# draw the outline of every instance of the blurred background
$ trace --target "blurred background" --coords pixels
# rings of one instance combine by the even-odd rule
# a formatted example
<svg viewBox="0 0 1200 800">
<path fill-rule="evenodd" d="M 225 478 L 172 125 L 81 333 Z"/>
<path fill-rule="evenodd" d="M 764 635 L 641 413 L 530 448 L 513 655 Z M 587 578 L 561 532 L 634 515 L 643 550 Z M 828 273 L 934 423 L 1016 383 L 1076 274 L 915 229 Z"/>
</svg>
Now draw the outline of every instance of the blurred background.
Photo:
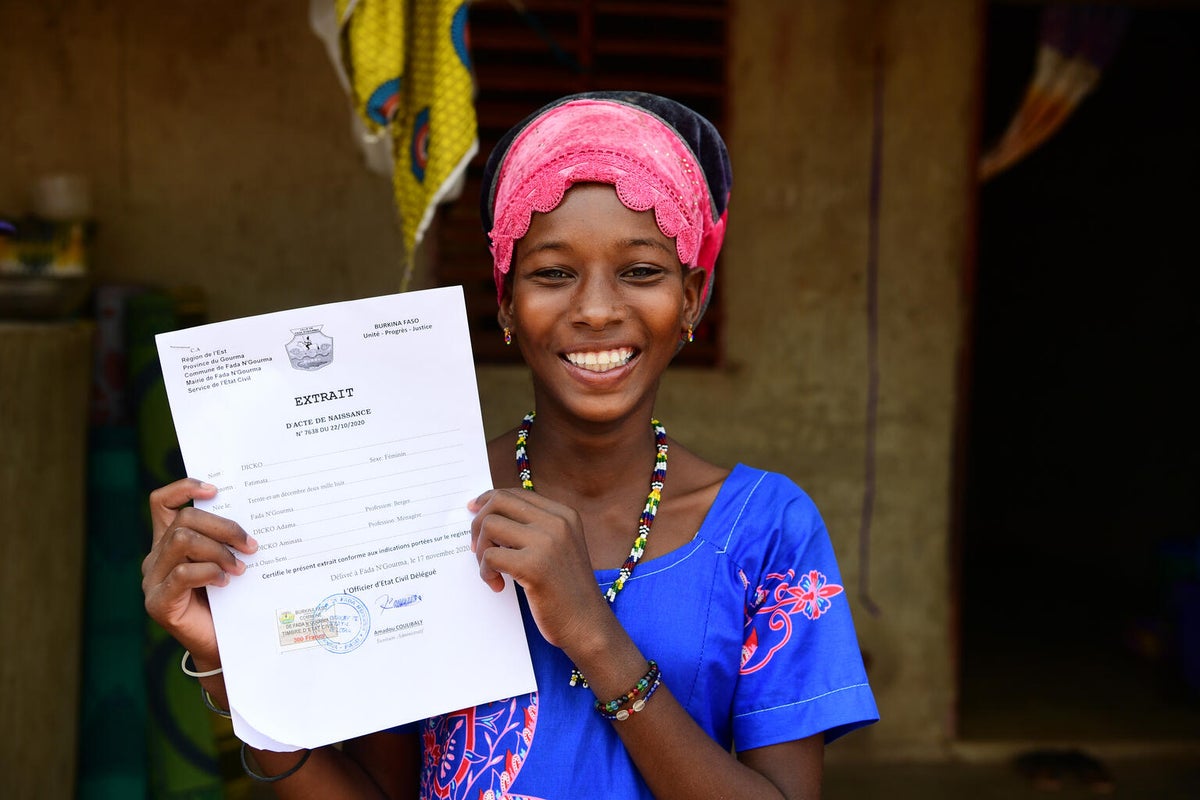
<svg viewBox="0 0 1200 800">
<path fill-rule="evenodd" d="M 475 84 L 469 100 L 480 148 L 412 248 L 413 213 L 400 218 L 391 142 L 364 147 L 360 96 L 339 77 L 338 40 L 317 35 L 334 2 L 199 0 L 0 0 L 0 595 L 17 614 L 19 638 L 0 651 L 0 762 L 20 797 L 248 797 L 230 731 L 205 711 L 178 667 L 179 651 L 144 619 L 139 564 L 149 545 L 145 493 L 183 473 L 157 369 L 152 335 L 163 330 L 308 305 L 448 284 L 465 286 L 488 435 L 512 428 L 531 402 L 526 374 L 501 343 L 477 200 L 482 159 L 501 132 L 552 97 L 587 89 L 631 88 L 671 95 L 710 116 L 728 141 L 735 173 L 729 232 L 706 325 L 663 382 L 659 412 L 676 436 L 718 464 L 740 461 L 789 474 L 815 498 L 831 530 L 883 721 L 830 747 L 828 796 L 901 796 L 942 786 L 943 796 L 1017 797 L 1021 791 L 1109 791 L 1119 797 L 1197 797 L 1200 785 L 1200 435 L 1193 378 L 1200 335 L 1192 192 L 1200 175 L 1196 91 L 1200 4 L 1175 0 L 1095 4 L 968 0 L 541 0 L 446 3 Z"/>
</svg>

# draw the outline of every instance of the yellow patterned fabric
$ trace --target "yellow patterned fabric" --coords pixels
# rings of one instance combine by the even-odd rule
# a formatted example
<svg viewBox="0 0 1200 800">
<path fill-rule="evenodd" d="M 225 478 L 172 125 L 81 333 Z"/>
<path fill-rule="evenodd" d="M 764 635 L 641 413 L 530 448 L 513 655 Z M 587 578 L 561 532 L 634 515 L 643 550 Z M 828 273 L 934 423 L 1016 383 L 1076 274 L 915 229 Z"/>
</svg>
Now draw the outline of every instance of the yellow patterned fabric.
<svg viewBox="0 0 1200 800">
<path fill-rule="evenodd" d="M 439 203 L 457 191 L 463 172 L 478 148 L 472 77 L 467 42 L 467 3 L 462 0 L 334 0 L 339 24 L 338 49 L 354 107 L 371 133 L 390 138 L 394 160 L 393 188 L 406 250 L 406 261 L 402 289 L 407 287 L 416 250 Z"/>
</svg>

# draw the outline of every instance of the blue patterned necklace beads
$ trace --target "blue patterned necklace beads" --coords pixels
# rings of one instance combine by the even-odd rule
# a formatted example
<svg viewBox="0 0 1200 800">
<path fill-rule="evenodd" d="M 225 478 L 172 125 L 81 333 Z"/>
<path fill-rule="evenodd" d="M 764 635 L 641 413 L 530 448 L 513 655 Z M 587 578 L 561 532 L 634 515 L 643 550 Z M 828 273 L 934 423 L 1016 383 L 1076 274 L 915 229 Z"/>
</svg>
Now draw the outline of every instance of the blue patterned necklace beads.
<svg viewBox="0 0 1200 800">
<path fill-rule="evenodd" d="M 656 419 L 652 419 L 651 424 L 654 430 L 656 445 L 656 458 L 645 506 L 640 517 L 636 536 L 629 554 L 620 568 L 617 578 L 605 593 L 606 600 L 612 604 L 624 586 L 638 562 L 644 554 L 650 530 L 658 510 L 666 472 L 668 447 L 665 427 Z M 535 412 L 530 412 L 524 417 L 518 430 L 515 453 L 517 466 L 522 488 L 531 491 L 535 490 L 526 449 L 527 440 L 535 417 Z M 573 668 L 570 685 L 587 687 L 588 683 L 578 669 Z"/>
</svg>

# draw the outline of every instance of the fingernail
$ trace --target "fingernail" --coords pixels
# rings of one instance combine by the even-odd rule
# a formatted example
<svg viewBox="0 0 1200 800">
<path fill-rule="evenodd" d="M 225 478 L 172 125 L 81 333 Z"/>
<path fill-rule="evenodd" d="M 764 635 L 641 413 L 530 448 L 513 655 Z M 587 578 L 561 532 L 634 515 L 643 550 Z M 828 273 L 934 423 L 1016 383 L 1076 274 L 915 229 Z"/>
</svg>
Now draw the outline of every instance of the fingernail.
<svg viewBox="0 0 1200 800">
<path fill-rule="evenodd" d="M 214 490 L 218 487 L 210 483 L 205 482 L 201 482 L 199 488 L 206 490 Z"/>
<path fill-rule="evenodd" d="M 247 536 L 246 541 L 250 552 L 256 552 L 259 547 L 258 543 L 253 537 Z"/>
</svg>

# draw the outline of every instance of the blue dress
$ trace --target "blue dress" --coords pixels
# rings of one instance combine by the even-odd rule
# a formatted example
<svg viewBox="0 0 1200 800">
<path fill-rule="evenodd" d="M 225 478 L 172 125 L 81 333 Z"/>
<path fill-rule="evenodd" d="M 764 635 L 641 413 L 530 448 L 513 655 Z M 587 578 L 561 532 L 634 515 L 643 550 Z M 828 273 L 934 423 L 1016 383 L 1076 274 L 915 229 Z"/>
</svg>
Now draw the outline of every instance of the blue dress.
<svg viewBox="0 0 1200 800">
<path fill-rule="evenodd" d="M 824 524 L 810 498 L 785 476 L 738 465 L 727 478 L 695 538 L 684 546 L 638 565 L 612 608 L 642 652 L 659 663 L 664 683 L 699 725 L 723 747 L 744 750 L 800 739 L 823 732 L 827 741 L 878 719 L 837 564 Z M 424 720 L 416 725 L 423 743 L 422 798 L 545 800 L 584 797 L 651 798 L 650 793 L 613 727 L 593 709 L 594 696 L 589 689 L 568 686 L 573 664 L 540 636 L 522 596 L 522 608 L 539 692 Z M 596 572 L 601 592 L 617 577 L 617 569 Z"/>
</svg>

